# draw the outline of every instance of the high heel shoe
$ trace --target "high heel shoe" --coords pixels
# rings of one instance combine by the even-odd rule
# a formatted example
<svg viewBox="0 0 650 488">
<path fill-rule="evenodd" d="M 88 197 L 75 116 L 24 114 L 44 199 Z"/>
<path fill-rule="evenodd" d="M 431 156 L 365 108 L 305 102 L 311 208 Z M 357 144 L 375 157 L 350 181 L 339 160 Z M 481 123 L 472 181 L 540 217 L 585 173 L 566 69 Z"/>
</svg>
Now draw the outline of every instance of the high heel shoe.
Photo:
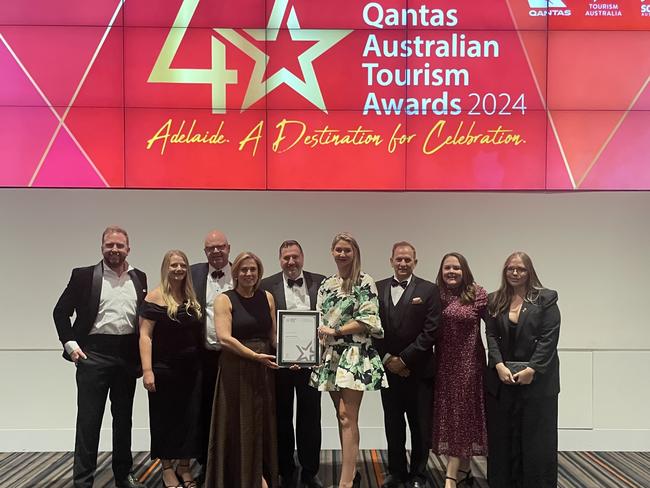
<svg viewBox="0 0 650 488">
<path fill-rule="evenodd" d="M 355 476 L 353 480 L 352 488 L 360 488 L 361 484 L 361 475 L 359 471 L 355 471 Z"/>
<path fill-rule="evenodd" d="M 455 486 L 458 486 L 458 482 L 457 482 L 456 478 L 450 477 L 451 476 L 447 476 L 446 475 L 445 480 L 451 480 L 453 481 Z"/>
<path fill-rule="evenodd" d="M 176 475 L 180 482 L 180 486 L 184 488 L 197 488 L 197 482 L 193 479 L 189 480 L 185 480 L 182 475 L 178 470 L 175 471 Z M 185 468 L 184 472 L 191 474 L 190 467 L 189 469 L 190 464 L 180 464 L 177 466 Z"/>
<path fill-rule="evenodd" d="M 462 470 L 459 469 L 458 472 L 464 474 L 464 478 L 459 481 L 458 480 L 457 486 L 459 486 L 463 484 L 471 487 L 474 483 L 474 478 L 472 474 L 471 469 L 466 471 Z"/>
<path fill-rule="evenodd" d="M 161 483 L 163 487 L 164 488 L 183 488 L 183 484 L 179 484 L 178 480 L 176 484 L 168 485 L 166 483 L 163 476 L 161 476 Z M 174 472 L 178 479 L 178 477 L 178 473 L 174 470 L 173 466 L 169 466 L 167 467 L 163 467 L 162 471 L 171 470 Z"/>
</svg>

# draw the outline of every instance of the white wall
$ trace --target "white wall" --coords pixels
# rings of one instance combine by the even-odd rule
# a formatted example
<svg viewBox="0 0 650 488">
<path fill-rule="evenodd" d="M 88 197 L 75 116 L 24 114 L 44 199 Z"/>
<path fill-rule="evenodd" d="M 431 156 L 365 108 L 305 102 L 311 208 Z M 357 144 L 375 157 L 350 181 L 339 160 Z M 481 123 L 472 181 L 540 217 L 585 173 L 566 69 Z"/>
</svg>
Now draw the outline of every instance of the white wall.
<svg viewBox="0 0 650 488">
<path fill-rule="evenodd" d="M 76 403 L 73 366 L 62 359 L 51 316 L 52 308 L 67 282 L 71 268 L 100 261 L 100 235 L 106 224 L 121 224 L 131 233 L 131 263 L 149 273 L 150 287 L 155 286 L 163 253 L 170 248 L 184 249 L 192 260 L 202 260 L 203 235 L 215 226 L 228 234 L 234 255 L 241 250 L 252 250 L 262 257 L 269 274 L 277 271 L 277 245 L 287 237 L 300 240 L 305 250 L 306 268 L 328 274 L 335 271 L 328 252 L 331 238 L 336 231 L 349 230 L 358 238 L 362 249 L 364 269 L 377 279 L 390 275 L 388 259 L 393 241 L 407 239 L 418 247 L 418 275 L 433 280 L 442 254 L 456 249 L 467 256 L 476 279 L 489 290 L 496 289 L 503 260 L 512 250 L 525 249 L 532 257 L 544 285 L 559 290 L 562 317 L 561 348 L 560 445 L 561 449 L 650 450 L 650 416 L 646 415 L 650 397 L 650 330 L 647 309 L 647 280 L 650 275 L 649 193 L 376 193 L 89 190 L 38 190 L 0 189 L 0 255 L 2 262 L 0 349 L 0 451 L 72 450 Z M 373 393 L 364 396 L 361 419 L 363 448 L 385 446 L 379 394 Z M 134 417 L 134 450 L 148 450 L 148 421 L 146 395 L 138 384 Z M 328 398 L 323 398 L 324 449 L 338 447 L 333 410 Z M 110 435 L 103 435 L 102 448 L 110 447 Z"/>
</svg>

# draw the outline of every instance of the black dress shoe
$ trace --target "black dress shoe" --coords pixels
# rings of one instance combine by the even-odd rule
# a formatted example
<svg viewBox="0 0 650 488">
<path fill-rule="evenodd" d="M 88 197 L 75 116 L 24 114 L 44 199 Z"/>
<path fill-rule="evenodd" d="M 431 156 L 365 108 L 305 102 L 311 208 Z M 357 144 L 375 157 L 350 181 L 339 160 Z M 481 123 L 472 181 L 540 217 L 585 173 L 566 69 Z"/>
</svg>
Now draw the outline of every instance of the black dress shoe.
<svg viewBox="0 0 650 488">
<path fill-rule="evenodd" d="M 388 475 L 387 475 L 382 485 L 381 484 L 381 488 L 403 488 L 404 484 L 402 480 L 398 477 L 394 475 L 390 474 Z"/>
<path fill-rule="evenodd" d="M 285 475 L 279 475 L 279 488 L 296 488 L 298 484 L 298 472 L 297 470 L 292 473 Z"/>
<path fill-rule="evenodd" d="M 133 474 L 129 474 L 124 480 L 118 481 L 117 480 L 115 484 L 117 488 L 146 488 L 144 484 L 140 483 L 137 479 Z"/>
<path fill-rule="evenodd" d="M 323 486 L 322 481 L 317 477 L 319 476 L 313 476 L 313 477 L 306 479 L 302 479 L 300 484 L 301 488 L 323 488 Z"/>
<path fill-rule="evenodd" d="M 408 487 L 411 488 L 427 488 L 430 486 L 429 485 L 426 480 L 414 479 L 409 482 Z"/>
</svg>

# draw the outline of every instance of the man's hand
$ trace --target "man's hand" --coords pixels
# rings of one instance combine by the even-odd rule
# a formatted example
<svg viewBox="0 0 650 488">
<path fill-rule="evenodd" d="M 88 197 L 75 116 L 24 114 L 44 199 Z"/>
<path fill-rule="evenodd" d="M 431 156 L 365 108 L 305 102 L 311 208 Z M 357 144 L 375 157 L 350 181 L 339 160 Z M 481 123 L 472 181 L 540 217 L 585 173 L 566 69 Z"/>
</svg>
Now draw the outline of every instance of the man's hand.
<svg viewBox="0 0 650 488">
<path fill-rule="evenodd" d="M 75 365 L 81 360 L 79 359 L 87 359 L 87 356 L 80 348 L 73 350 L 70 356 Z"/>
<path fill-rule="evenodd" d="M 399 375 L 403 370 L 407 369 L 405 364 L 400 357 L 396 356 L 391 356 L 391 358 L 387 361 L 386 366 L 388 370 L 394 374 Z"/>
</svg>

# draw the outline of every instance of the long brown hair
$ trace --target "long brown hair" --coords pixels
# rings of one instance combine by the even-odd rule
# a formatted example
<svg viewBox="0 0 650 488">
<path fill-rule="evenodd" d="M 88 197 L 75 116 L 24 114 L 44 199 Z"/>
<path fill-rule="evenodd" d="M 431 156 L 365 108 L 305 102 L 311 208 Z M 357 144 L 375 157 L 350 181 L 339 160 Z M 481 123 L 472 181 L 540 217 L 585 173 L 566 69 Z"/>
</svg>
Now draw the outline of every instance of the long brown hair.
<svg viewBox="0 0 650 488">
<path fill-rule="evenodd" d="M 520 258 L 524 264 L 527 270 L 528 276 L 526 283 L 526 291 L 524 299 L 529 302 L 534 302 L 538 299 L 540 291 L 544 288 L 536 272 L 531 259 L 524 251 L 516 251 L 508 256 L 503 266 L 501 276 L 501 284 L 498 290 L 492 296 L 489 306 L 489 313 L 493 316 L 499 315 L 509 308 L 514 292 L 514 288 L 508 283 L 506 275 L 508 266 L 511 260 L 516 257 Z"/>
<path fill-rule="evenodd" d="M 346 232 L 342 232 L 335 235 L 332 241 L 331 250 L 334 250 L 336 243 L 342 240 L 350 244 L 353 249 L 353 255 L 350 273 L 349 276 L 343 279 L 342 287 L 342 291 L 347 294 L 351 293 L 353 285 L 358 284 L 360 278 L 361 268 L 361 254 L 359 246 L 355 238 Z"/>
<path fill-rule="evenodd" d="M 176 250 L 169 250 L 164 256 L 161 267 L 161 283 L 160 288 L 163 301 L 167 307 L 167 314 L 171 319 L 176 320 L 178 311 L 178 305 L 173 298 L 171 284 L 169 278 L 169 265 L 173 256 L 177 256 L 181 258 L 187 267 L 186 275 L 183 281 L 182 288 L 182 298 L 187 304 L 187 311 L 198 319 L 201 319 L 201 307 L 196 296 L 193 285 L 187 256 L 183 251 L 175 249 Z"/>
<path fill-rule="evenodd" d="M 466 258 L 461 254 L 457 252 L 451 252 L 444 255 L 440 263 L 439 270 L 436 279 L 436 283 L 439 288 L 443 290 L 448 288 L 443 279 L 443 265 L 445 260 L 449 257 L 454 257 L 459 261 L 462 273 L 462 278 L 460 288 L 460 302 L 465 305 L 473 303 L 476 297 L 474 278 Z"/>
</svg>

